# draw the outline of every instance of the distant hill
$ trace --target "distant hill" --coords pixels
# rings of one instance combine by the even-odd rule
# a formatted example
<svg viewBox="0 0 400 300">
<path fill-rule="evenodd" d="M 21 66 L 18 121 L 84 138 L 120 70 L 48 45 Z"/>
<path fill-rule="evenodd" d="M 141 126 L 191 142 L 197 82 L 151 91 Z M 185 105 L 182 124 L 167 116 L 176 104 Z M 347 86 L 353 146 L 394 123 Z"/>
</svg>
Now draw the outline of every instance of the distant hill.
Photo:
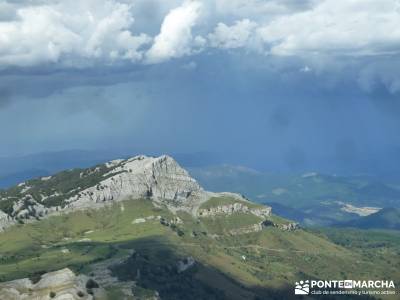
<svg viewBox="0 0 400 300">
<path fill-rule="evenodd" d="M 308 213 L 300 209 L 296 209 L 289 206 L 274 202 L 267 202 L 263 204 L 265 204 L 272 207 L 274 213 L 285 218 L 292 220 L 304 225 L 309 226 L 328 226 L 335 223 L 335 214 L 331 217 L 324 215 L 320 216 L 312 213 Z"/>
<path fill-rule="evenodd" d="M 191 168 L 190 172 L 206 189 L 217 192 L 227 190 L 245 195 L 257 202 L 270 205 L 284 217 L 292 219 L 307 225 L 329 226 L 338 223 L 348 222 L 365 214 L 370 208 L 395 207 L 400 208 L 400 187 L 370 176 L 341 176 L 311 172 L 300 174 L 281 174 L 261 172 L 238 166 L 221 165 L 202 168 Z"/>
<path fill-rule="evenodd" d="M 31 170 L 27 170 L 15 173 L 8 174 L 0 176 L 0 189 L 3 189 L 18 184 L 18 183 L 26 181 L 33 178 L 50 175 L 50 173 L 45 170 L 37 169 L 33 169 Z"/>
<path fill-rule="evenodd" d="M 345 222 L 339 225 L 341 227 L 353 227 L 363 229 L 389 229 L 400 230 L 400 208 L 384 208 L 378 212 L 365 217 L 363 217 L 347 222 Z"/>
</svg>

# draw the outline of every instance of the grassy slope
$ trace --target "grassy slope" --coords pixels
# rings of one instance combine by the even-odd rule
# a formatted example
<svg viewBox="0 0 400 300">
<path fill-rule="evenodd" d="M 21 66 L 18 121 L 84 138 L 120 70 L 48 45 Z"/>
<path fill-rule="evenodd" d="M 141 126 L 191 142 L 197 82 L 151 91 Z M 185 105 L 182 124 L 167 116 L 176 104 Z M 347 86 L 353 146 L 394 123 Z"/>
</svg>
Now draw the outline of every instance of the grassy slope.
<svg viewBox="0 0 400 300">
<path fill-rule="evenodd" d="M 223 196 L 221 197 L 214 197 L 210 198 L 207 202 L 203 203 L 200 208 L 202 209 L 206 209 L 211 207 L 227 205 L 238 203 L 245 205 L 250 208 L 259 208 L 263 206 L 248 201 L 244 201 L 227 196 Z"/>
<path fill-rule="evenodd" d="M 341 229 L 335 228 L 324 228 L 322 229 L 316 229 L 312 232 L 326 237 L 335 243 L 353 252 L 357 252 L 365 259 L 370 261 L 373 266 L 372 268 L 368 269 L 371 278 L 377 278 L 380 276 L 385 279 L 395 280 L 397 287 L 400 283 L 399 273 L 400 263 L 400 232 L 392 230 L 364 230 L 352 228 Z"/>
<path fill-rule="evenodd" d="M 174 291 L 174 286 L 168 279 L 169 275 L 162 278 L 159 286 L 149 280 L 153 272 L 158 273 L 160 268 L 169 270 L 169 264 L 184 256 L 193 256 L 198 262 L 197 267 L 182 279 L 189 292 L 198 280 L 203 288 L 195 292 L 204 293 L 212 298 L 209 289 L 216 288 L 221 289 L 228 299 L 250 299 L 255 295 L 265 295 L 263 289 L 283 289 L 297 279 L 312 278 L 326 279 L 339 278 L 386 278 L 399 279 L 399 256 L 391 258 L 390 262 L 378 255 L 363 252 L 356 248 L 346 248 L 330 242 L 323 233 L 314 234 L 303 230 L 284 232 L 276 228 L 267 228 L 261 232 L 235 236 L 225 235 L 216 239 L 209 236 L 224 225 L 224 219 L 218 220 L 218 227 L 210 220 L 197 221 L 187 214 L 178 213 L 185 224 L 177 226 L 185 235 L 179 236 L 176 229 L 161 225 L 157 219 L 138 224 L 131 224 L 134 219 L 152 215 L 172 219 L 171 212 L 153 207 L 149 200 L 130 200 L 106 209 L 95 211 L 81 212 L 50 218 L 36 223 L 16 226 L 0 235 L 0 277 L 2 281 L 29 276 L 69 266 L 78 271 L 90 273 L 90 263 L 112 257 L 124 256 L 130 248 L 148 256 L 147 260 L 132 261 L 133 266 L 138 264 L 149 271 L 141 276 L 145 291 L 155 289 L 163 291 L 168 295 Z M 226 218 L 226 226 L 237 227 L 243 226 L 249 216 L 239 215 Z M 169 252 L 173 253 L 171 260 L 165 260 L 163 254 Z M 63 254 L 61 249 L 69 249 L 71 253 Z M 155 261 L 159 262 L 160 266 L 151 263 Z M 246 260 L 241 259 L 244 254 Z M 255 288 L 262 289 L 255 292 Z M 112 293 L 119 293 L 113 289 Z"/>
<path fill-rule="evenodd" d="M 80 264 L 104 257 L 104 254 L 110 253 L 110 244 L 130 240 L 144 236 L 161 235 L 166 230 L 161 226 L 154 226 L 155 221 L 136 226 L 131 224 L 133 219 L 148 215 L 168 215 L 167 211 L 161 214 L 159 209 L 154 208 L 150 202 L 145 200 L 136 200 L 134 201 L 126 201 L 123 205 L 125 209 L 124 213 L 119 205 L 95 211 L 78 212 L 65 215 L 52 217 L 35 223 L 15 226 L 0 235 L 0 246 L 1 262 L 0 275 L 1 279 L 17 278 L 36 271 L 51 269 L 58 269 L 63 266 L 74 264 Z M 61 255 L 61 250 L 66 247 L 71 250 L 70 254 Z M 84 241 L 90 238 L 90 242 Z"/>
</svg>

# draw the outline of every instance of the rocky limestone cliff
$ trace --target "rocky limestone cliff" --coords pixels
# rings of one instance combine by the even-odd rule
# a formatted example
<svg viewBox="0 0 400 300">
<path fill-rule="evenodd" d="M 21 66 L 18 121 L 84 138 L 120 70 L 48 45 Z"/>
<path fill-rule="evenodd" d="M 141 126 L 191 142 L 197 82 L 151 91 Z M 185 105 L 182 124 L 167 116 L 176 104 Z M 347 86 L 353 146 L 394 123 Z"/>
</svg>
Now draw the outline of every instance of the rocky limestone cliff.
<svg viewBox="0 0 400 300">
<path fill-rule="evenodd" d="M 0 283 L 0 298 L 3 300 L 26 300 L 30 299 L 41 300 L 47 300 L 51 299 L 58 300 L 81 300 L 104 299 L 104 290 L 98 286 L 98 284 L 90 280 L 87 276 L 83 275 L 76 276 L 71 270 L 66 268 L 61 270 L 44 274 L 38 282 L 34 283 L 29 279 L 25 278 L 3 283 Z"/>
<path fill-rule="evenodd" d="M 0 231 L 18 222 L 24 223 L 34 221 L 52 215 L 71 212 L 79 210 L 100 208 L 122 200 L 145 198 L 152 200 L 155 206 L 163 206 L 174 212 L 181 210 L 186 211 L 195 216 L 199 216 L 199 209 L 202 204 L 212 197 L 217 197 L 221 195 L 232 197 L 243 202 L 248 201 L 238 194 L 226 193 L 217 194 L 205 191 L 174 159 L 166 155 L 158 157 L 149 157 L 141 155 L 125 160 L 115 160 L 92 168 L 81 170 L 77 169 L 64 171 L 53 176 L 45 177 L 28 181 L 6 191 L 0 191 Z M 247 211 L 259 216 L 266 216 L 270 214 L 270 208 L 260 209 L 251 209 L 245 205 L 239 208 L 236 204 L 232 207 L 221 207 L 209 212 L 204 211 L 200 212 L 204 216 L 208 214 L 229 213 L 238 209 Z"/>
<path fill-rule="evenodd" d="M 4 230 L 6 228 L 14 224 L 15 222 L 10 216 L 0 210 L 0 232 Z"/>
<path fill-rule="evenodd" d="M 203 196 L 205 192 L 196 181 L 189 175 L 187 171 L 180 167 L 175 160 L 168 156 L 163 156 L 156 158 L 142 156 L 138 156 L 124 161 L 116 161 L 109 163 L 116 165 L 113 169 L 105 175 L 114 175 L 101 181 L 97 184 L 80 192 L 74 196 L 66 200 L 67 206 L 70 209 L 91 208 L 95 206 L 102 206 L 103 203 L 113 201 L 121 201 L 128 197 L 135 198 L 150 198 L 156 202 L 183 208 L 188 208 L 197 200 Z"/>
</svg>

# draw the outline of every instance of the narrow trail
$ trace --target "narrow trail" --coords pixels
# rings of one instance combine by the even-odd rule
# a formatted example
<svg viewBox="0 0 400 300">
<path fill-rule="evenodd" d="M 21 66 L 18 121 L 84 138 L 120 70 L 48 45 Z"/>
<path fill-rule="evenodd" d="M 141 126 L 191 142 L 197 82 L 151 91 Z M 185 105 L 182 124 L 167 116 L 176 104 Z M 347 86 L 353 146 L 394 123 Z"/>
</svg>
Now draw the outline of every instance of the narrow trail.
<svg viewBox="0 0 400 300">
<path fill-rule="evenodd" d="M 246 245 L 242 246 L 216 246 L 219 248 L 232 249 L 249 248 L 260 249 L 269 251 L 282 252 L 292 252 L 305 253 L 307 252 L 302 250 L 286 249 L 282 249 L 270 248 L 258 245 Z"/>
<path fill-rule="evenodd" d="M 307 251 L 290 249 L 282 249 L 270 248 L 258 245 L 249 245 L 233 246 L 229 246 L 213 245 L 213 247 L 214 247 L 222 249 L 234 249 L 249 248 L 260 249 L 269 251 L 282 252 L 291 252 L 304 253 L 308 253 Z M 180 243 L 180 245 L 194 247 L 201 247 L 201 245 L 200 244 L 192 243 Z"/>
</svg>

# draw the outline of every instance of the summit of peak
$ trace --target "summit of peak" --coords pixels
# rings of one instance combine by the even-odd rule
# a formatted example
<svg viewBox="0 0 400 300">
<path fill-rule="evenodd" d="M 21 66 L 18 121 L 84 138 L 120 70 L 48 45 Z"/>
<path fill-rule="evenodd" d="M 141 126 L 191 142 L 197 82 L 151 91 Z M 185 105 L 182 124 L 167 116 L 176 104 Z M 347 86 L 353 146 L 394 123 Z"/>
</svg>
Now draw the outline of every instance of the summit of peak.
<svg viewBox="0 0 400 300">
<path fill-rule="evenodd" d="M 149 199 L 156 206 L 162 206 L 174 211 L 184 210 L 195 215 L 201 204 L 217 194 L 204 190 L 195 179 L 170 156 L 164 155 L 157 157 L 140 155 L 125 159 L 117 159 L 86 169 L 72 169 L 44 178 L 30 180 L 13 188 L 0 192 L 0 200 L 2 204 L 0 211 L 0 231 L 19 220 L 27 220 L 41 218 L 48 215 L 71 212 L 76 210 L 95 209 L 113 203 L 131 199 Z"/>
<path fill-rule="evenodd" d="M 172 157 L 165 155 L 157 157 L 150 157 L 144 155 L 140 155 L 124 160 L 114 160 L 104 164 L 110 170 L 103 174 L 101 180 L 95 185 L 81 191 L 73 197 L 66 200 L 68 207 L 73 208 L 91 207 L 100 203 L 111 201 L 119 201 L 128 197 L 135 198 L 150 198 L 155 201 L 172 201 L 178 204 L 184 205 L 187 200 L 197 194 L 201 194 L 204 191 L 197 181 L 190 176 L 188 172 L 179 165 Z"/>
</svg>

